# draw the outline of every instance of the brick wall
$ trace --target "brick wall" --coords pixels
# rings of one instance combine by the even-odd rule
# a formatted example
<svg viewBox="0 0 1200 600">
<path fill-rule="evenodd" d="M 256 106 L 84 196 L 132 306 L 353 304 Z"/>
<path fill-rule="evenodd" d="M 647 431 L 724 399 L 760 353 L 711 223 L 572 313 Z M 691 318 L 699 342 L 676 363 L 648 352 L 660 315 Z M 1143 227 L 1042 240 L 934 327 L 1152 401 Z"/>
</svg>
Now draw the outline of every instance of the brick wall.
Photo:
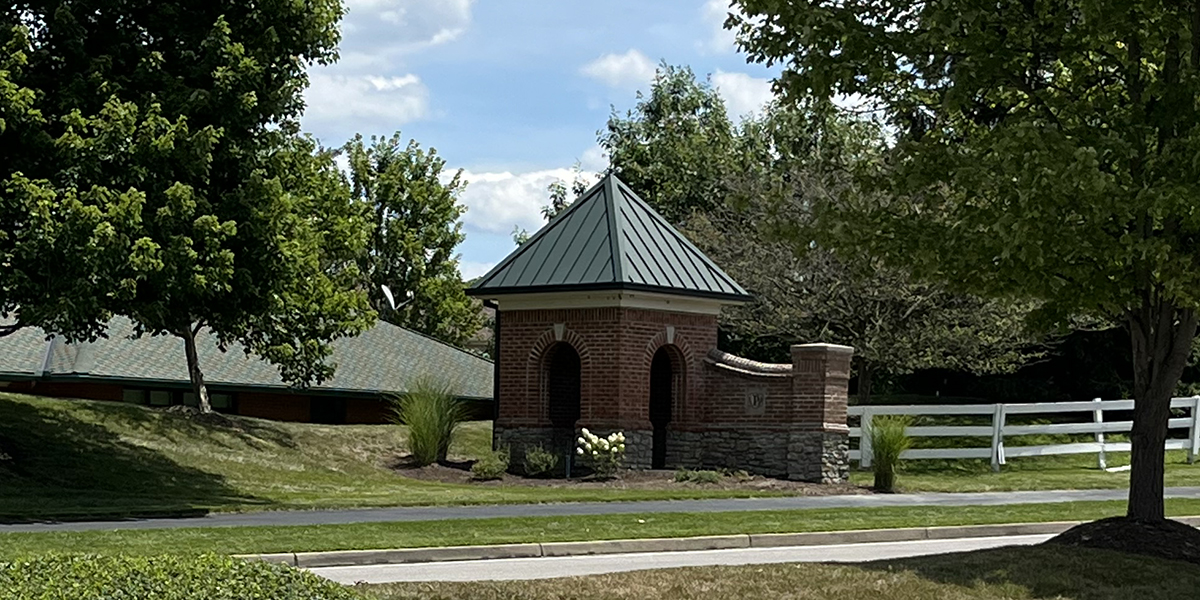
<svg viewBox="0 0 1200 600">
<path fill-rule="evenodd" d="M 816 344 L 793 347 L 792 365 L 765 365 L 716 352 L 717 324 L 716 315 L 615 307 L 578 309 L 505 310 L 500 321 L 499 389 L 496 443 L 522 446 L 552 436 L 548 402 L 550 393 L 545 361 L 556 343 L 569 344 L 580 356 L 580 417 L 576 425 L 598 431 L 622 430 L 648 445 L 654 429 L 649 416 L 651 365 L 656 353 L 665 348 L 672 361 L 671 420 L 667 427 L 667 466 L 713 466 L 746 467 L 769 475 L 837 481 L 840 465 L 838 436 L 846 435 L 845 411 L 850 355 L 849 348 Z M 631 467 L 650 466 L 650 450 L 630 447 L 627 460 Z"/>
</svg>

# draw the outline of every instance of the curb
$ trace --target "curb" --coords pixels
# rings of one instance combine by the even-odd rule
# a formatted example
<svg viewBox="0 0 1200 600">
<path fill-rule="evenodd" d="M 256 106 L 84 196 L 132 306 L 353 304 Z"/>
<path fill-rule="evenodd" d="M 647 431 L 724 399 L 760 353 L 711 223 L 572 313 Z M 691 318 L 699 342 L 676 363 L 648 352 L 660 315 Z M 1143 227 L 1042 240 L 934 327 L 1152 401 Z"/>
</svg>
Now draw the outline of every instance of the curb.
<svg viewBox="0 0 1200 600">
<path fill-rule="evenodd" d="M 481 560 L 511 558 L 561 557 L 606 554 L 642 553 L 799 546 L 809 546 L 1031 535 L 1055 535 L 1082 523 L 1077 521 L 1006 524 L 796 533 L 742 534 L 693 537 L 534 543 L 468 546 L 238 555 L 237 558 L 277 563 L 303 568 Z M 1172 519 L 1200 528 L 1200 516 Z"/>
</svg>

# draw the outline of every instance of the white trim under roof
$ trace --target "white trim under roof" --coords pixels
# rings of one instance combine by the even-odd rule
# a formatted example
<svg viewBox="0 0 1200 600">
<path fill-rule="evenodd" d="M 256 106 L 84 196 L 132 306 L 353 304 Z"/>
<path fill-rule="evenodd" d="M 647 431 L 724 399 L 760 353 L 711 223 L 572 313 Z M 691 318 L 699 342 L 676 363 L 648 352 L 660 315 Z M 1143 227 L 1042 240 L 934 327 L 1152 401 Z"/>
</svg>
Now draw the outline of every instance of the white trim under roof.
<svg viewBox="0 0 1200 600">
<path fill-rule="evenodd" d="M 727 300 L 691 297 L 679 295 L 621 290 L 603 291 L 552 292 L 504 295 L 499 295 L 494 298 L 500 312 L 520 310 L 589 308 L 619 307 L 715 315 L 719 314 L 723 306 L 731 303 Z"/>
</svg>

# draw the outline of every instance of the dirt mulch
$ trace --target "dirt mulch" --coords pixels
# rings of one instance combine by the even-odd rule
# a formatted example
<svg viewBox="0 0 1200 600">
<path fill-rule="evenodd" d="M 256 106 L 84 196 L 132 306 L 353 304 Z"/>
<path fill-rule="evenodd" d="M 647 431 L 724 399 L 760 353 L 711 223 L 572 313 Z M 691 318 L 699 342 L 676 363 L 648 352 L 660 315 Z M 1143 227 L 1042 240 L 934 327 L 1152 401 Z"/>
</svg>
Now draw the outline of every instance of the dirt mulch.
<svg viewBox="0 0 1200 600">
<path fill-rule="evenodd" d="M 873 493 L 868 488 L 849 484 L 820 484 L 792 481 L 752 475 L 738 475 L 724 476 L 718 483 L 675 482 L 675 471 L 665 470 L 622 470 L 615 478 L 604 480 L 587 477 L 569 480 L 560 478 L 529 478 L 508 474 L 497 480 L 485 481 L 476 481 L 471 478 L 470 462 L 455 462 L 415 467 L 402 458 L 390 465 L 398 474 L 415 479 L 448 483 L 468 484 L 483 487 L 520 486 L 544 488 L 607 489 L 674 490 L 735 490 L 784 492 L 792 495 L 813 496 L 865 494 Z"/>
<path fill-rule="evenodd" d="M 1173 560 L 1177 560 L 1200 564 L 1200 530 L 1180 522 L 1171 520 L 1149 522 L 1136 520 L 1125 517 L 1113 517 L 1076 526 L 1046 542 L 1052 544 L 1112 550 Z"/>
</svg>

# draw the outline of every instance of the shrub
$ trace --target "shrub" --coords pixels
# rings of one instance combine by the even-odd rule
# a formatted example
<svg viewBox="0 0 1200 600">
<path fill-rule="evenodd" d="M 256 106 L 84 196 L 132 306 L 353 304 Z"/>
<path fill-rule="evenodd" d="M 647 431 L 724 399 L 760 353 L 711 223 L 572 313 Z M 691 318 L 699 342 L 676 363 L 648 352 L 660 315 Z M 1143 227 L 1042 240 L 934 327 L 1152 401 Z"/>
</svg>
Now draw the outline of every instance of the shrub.
<svg viewBox="0 0 1200 600">
<path fill-rule="evenodd" d="M 419 378 L 408 392 L 391 398 L 394 420 L 409 427 L 407 440 L 409 451 L 417 465 L 422 466 L 445 461 L 455 429 L 467 416 L 466 407 L 458 401 L 449 384 L 428 378 Z"/>
<path fill-rule="evenodd" d="M 911 418 L 904 416 L 874 417 L 864 435 L 870 436 L 874 474 L 874 489 L 881 492 L 892 492 L 895 488 L 895 479 L 901 453 L 911 447 L 912 439 L 908 436 L 907 429 L 911 423 Z"/>
<path fill-rule="evenodd" d="M 118 598 L 153 598 L 157 600 L 362 600 L 362 596 L 347 588 L 307 572 L 282 565 L 246 561 L 226 556 L 156 556 L 142 557 L 112 556 L 57 556 L 51 554 L 0 564 L 0 595 L 4 598 L 69 598 L 73 600 L 106 600 Z"/>
<path fill-rule="evenodd" d="M 675 472 L 675 481 L 682 483 L 688 482 L 704 484 L 715 484 L 720 482 L 723 475 L 719 472 L 710 470 L 699 470 L 681 469 Z"/>
<path fill-rule="evenodd" d="M 479 481 L 500 479 L 507 471 L 510 464 L 510 454 L 507 448 L 502 449 L 488 453 L 474 463 L 471 468 L 472 478 Z"/>
<path fill-rule="evenodd" d="M 592 468 L 596 475 L 604 478 L 613 477 L 623 461 L 625 453 L 625 438 L 622 432 L 614 432 L 606 438 L 594 435 L 587 428 L 583 428 L 577 442 L 576 452 Z"/>
<path fill-rule="evenodd" d="M 548 475 L 556 471 L 560 462 L 560 457 L 556 454 L 547 450 L 540 445 L 526 447 L 523 465 L 525 474 L 532 477 Z"/>
</svg>

